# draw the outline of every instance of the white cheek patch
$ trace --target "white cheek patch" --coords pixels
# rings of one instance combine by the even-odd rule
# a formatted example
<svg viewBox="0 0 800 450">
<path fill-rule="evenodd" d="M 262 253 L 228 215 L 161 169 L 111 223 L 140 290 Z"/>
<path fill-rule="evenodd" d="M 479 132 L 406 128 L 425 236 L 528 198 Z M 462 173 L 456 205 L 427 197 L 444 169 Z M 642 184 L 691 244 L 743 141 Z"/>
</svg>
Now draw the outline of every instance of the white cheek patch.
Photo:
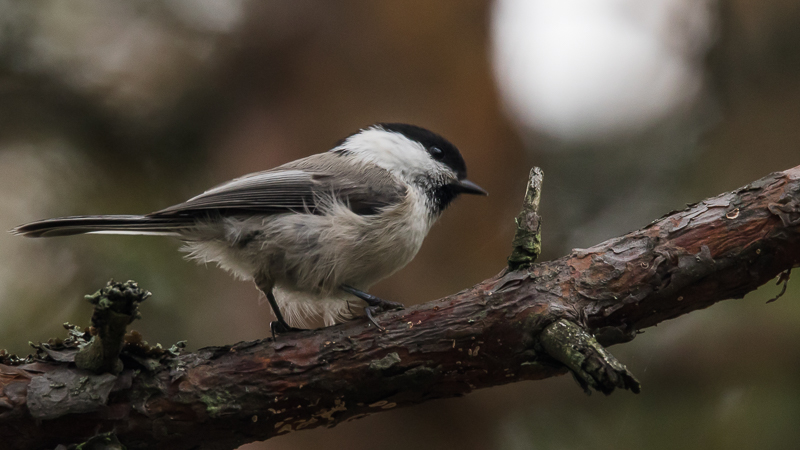
<svg viewBox="0 0 800 450">
<path fill-rule="evenodd" d="M 387 131 L 379 128 L 370 128 L 348 138 L 338 149 L 343 149 L 349 151 L 358 159 L 375 164 L 407 180 L 411 180 L 426 175 L 436 174 L 443 171 L 441 165 L 434 161 L 425 148 L 418 142 L 411 140 L 399 133 Z"/>
</svg>

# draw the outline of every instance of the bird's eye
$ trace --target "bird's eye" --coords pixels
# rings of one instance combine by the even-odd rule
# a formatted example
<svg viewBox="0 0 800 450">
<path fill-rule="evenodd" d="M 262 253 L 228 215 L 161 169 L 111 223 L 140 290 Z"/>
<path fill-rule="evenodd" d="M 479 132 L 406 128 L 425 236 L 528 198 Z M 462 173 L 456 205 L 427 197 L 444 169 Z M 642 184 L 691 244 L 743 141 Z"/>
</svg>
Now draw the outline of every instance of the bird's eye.
<svg viewBox="0 0 800 450">
<path fill-rule="evenodd" d="M 440 148 L 436 147 L 430 147 L 429 151 L 431 155 L 434 159 L 439 160 L 444 156 L 443 152 Z"/>
</svg>

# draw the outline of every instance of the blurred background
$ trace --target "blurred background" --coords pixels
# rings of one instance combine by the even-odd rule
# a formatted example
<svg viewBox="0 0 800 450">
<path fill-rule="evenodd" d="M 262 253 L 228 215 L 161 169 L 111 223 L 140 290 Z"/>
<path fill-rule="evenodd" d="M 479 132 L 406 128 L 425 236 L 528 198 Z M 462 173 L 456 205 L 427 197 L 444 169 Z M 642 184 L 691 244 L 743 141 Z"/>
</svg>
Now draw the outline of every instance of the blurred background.
<svg viewBox="0 0 800 450">
<path fill-rule="evenodd" d="M 544 258 L 549 259 L 636 229 L 667 212 L 800 163 L 800 3 L 792 0 L 381 0 L 71 0 L 0 0 L 0 229 L 58 215 L 145 213 L 180 202 L 219 182 L 327 149 L 344 136 L 379 120 L 410 122 L 441 132 L 461 149 L 473 179 L 492 193 L 488 198 L 462 198 L 440 219 L 414 262 L 373 290 L 379 296 L 412 305 L 453 293 L 497 273 L 504 266 L 530 166 L 543 167 Z M 329 429 L 305 431 L 242 447 L 246 449 L 346 449 L 707 449 L 796 448 L 800 435 L 800 285 L 795 280 L 779 302 L 763 304 L 780 290 L 771 283 L 743 300 L 729 301 L 658 326 L 613 351 L 643 382 L 643 393 L 585 396 L 569 377 L 514 384 L 377 415 Z M 271 316 L 252 284 L 236 281 L 218 269 L 183 262 L 176 242 L 165 238 L 94 236 L 33 240 L 0 234 L 0 346 L 27 355 L 27 342 L 64 335 L 63 321 L 87 326 L 91 310 L 83 297 L 111 279 L 134 279 L 155 294 L 142 307 L 144 318 L 133 325 L 153 344 L 188 340 L 190 349 L 266 337 Z"/>
</svg>

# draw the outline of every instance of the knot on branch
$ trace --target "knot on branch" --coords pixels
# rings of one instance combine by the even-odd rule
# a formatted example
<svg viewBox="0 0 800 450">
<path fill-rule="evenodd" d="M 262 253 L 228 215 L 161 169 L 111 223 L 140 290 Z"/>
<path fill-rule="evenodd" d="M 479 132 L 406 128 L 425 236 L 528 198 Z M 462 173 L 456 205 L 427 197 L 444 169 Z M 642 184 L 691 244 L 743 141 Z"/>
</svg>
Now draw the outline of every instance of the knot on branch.
<svg viewBox="0 0 800 450">
<path fill-rule="evenodd" d="M 94 307 L 94 311 L 92 316 L 93 336 L 88 345 L 81 349 L 75 357 L 76 367 L 97 373 L 110 372 L 115 374 L 122 371 L 123 365 L 119 355 L 123 347 L 127 325 L 141 317 L 137 306 L 152 294 L 147 291 L 139 288 L 138 284 L 132 280 L 121 284 L 112 280 L 106 286 L 95 293 L 85 297 Z"/>
</svg>

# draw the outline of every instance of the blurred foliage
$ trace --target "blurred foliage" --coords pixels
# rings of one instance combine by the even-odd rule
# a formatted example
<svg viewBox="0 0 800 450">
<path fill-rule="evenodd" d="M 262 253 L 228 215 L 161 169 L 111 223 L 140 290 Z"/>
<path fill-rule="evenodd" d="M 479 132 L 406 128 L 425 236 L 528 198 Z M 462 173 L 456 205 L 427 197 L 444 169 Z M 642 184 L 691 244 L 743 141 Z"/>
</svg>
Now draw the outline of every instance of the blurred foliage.
<svg viewBox="0 0 800 450">
<path fill-rule="evenodd" d="M 717 39 L 700 62 L 708 80 L 697 101 L 645 130 L 621 139 L 573 144 L 513 125 L 500 101 L 492 74 L 488 0 L 291 1 L 145 0 L 114 2 L 102 0 L 0 0 L 0 229 L 57 215 L 144 213 L 184 200 L 219 182 L 330 148 L 337 140 L 359 128 L 380 121 L 405 121 L 437 130 L 459 146 L 470 168 L 470 177 L 489 190 L 490 198 L 462 198 L 443 217 L 412 264 L 374 289 L 382 297 L 412 305 L 456 292 L 498 272 L 505 264 L 530 165 L 543 167 L 543 259 L 638 228 L 669 210 L 738 187 L 771 172 L 799 165 L 800 123 L 800 6 L 788 0 L 721 0 L 715 9 Z M 800 372 L 800 288 L 790 280 L 788 293 L 775 304 L 763 304 L 780 289 L 769 285 L 744 300 L 729 301 L 654 328 L 630 343 L 611 349 L 643 382 L 643 394 L 585 397 L 568 377 L 483 390 L 468 396 L 380 414 L 330 430 L 312 430 L 271 440 L 269 449 L 338 448 L 430 449 L 669 448 L 794 448 L 799 439 L 800 395 L 796 381 Z M 134 279 L 153 294 L 135 327 L 150 343 L 188 340 L 190 349 L 266 336 L 271 313 L 252 284 L 239 282 L 218 270 L 181 262 L 179 243 L 162 238 L 88 236 L 36 241 L 0 234 L 0 346 L 24 355 L 27 341 L 59 336 L 64 321 L 88 326 L 91 308 L 81 299 L 111 279 Z"/>
</svg>

